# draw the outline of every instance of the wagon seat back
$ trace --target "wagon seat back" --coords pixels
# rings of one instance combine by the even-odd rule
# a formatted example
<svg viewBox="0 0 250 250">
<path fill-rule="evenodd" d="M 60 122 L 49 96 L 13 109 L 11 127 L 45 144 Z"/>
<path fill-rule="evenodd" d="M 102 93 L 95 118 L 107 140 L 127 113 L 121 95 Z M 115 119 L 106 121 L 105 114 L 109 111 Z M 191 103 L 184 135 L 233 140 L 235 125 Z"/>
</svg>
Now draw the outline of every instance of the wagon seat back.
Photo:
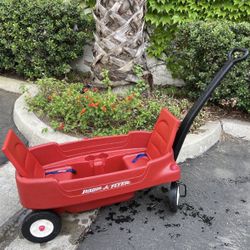
<svg viewBox="0 0 250 250">
<path fill-rule="evenodd" d="M 41 165 L 38 161 L 24 144 L 17 136 L 13 131 L 14 130 L 9 130 L 2 148 L 2 150 L 6 156 L 14 166 L 16 169 L 19 175 L 23 177 L 32 178 L 40 178 L 45 176 L 44 171 Z"/>
<path fill-rule="evenodd" d="M 171 152 L 176 133 L 179 127 L 180 123 L 180 121 L 170 112 L 165 108 L 164 107 L 161 111 L 157 121 L 155 125 L 148 143 L 146 151 L 146 155 L 151 159 L 154 159 L 162 156 L 169 152 Z"/>
<path fill-rule="evenodd" d="M 127 168 L 131 168 L 145 166 L 149 160 L 153 160 L 162 156 L 168 153 L 172 153 L 172 148 L 176 133 L 181 122 L 164 107 L 161 111 L 148 142 L 147 147 L 145 151 L 138 154 L 130 155 L 123 157 L 124 162 Z"/>
</svg>

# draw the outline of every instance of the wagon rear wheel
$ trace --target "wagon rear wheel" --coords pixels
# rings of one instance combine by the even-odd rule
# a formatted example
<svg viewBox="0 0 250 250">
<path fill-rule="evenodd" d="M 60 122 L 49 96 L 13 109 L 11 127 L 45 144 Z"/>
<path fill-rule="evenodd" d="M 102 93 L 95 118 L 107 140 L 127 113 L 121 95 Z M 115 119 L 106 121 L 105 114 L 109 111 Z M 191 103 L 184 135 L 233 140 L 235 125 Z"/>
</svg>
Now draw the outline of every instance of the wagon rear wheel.
<svg viewBox="0 0 250 250">
<path fill-rule="evenodd" d="M 59 215 L 51 211 L 33 211 L 25 217 L 21 227 L 21 231 L 24 237 L 28 240 L 35 243 L 41 243 L 49 241 L 53 239 L 60 233 L 61 229 L 61 219 Z"/>
<path fill-rule="evenodd" d="M 178 208 L 179 200 L 180 196 L 180 192 L 179 185 L 177 182 L 172 182 L 170 186 L 169 197 L 169 207 L 171 212 L 177 212 Z"/>
</svg>

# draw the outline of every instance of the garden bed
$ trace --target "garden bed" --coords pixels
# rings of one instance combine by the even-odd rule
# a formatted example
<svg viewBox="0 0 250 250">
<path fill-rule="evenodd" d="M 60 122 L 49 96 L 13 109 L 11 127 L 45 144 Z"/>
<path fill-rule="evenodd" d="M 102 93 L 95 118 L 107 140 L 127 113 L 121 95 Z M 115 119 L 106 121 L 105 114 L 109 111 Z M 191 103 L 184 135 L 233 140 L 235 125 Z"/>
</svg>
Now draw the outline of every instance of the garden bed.
<svg viewBox="0 0 250 250">
<path fill-rule="evenodd" d="M 48 124 L 53 128 L 60 131 L 75 135 L 83 135 L 88 137 L 121 134 L 125 134 L 132 130 L 151 130 L 157 118 L 162 107 L 166 107 L 179 119 L 183 118 L 193 103 L 184 98 L 177 98 L 163 89 L 157 89 L 150 93 L 147 89 L 136 86 L 132 89 L 124 96 L 119 96 L 111 91 L 111 89 L 105 90 L 100 90 L 96 88 L 87 87 L 81 83 L 69 83 L 50 78 L 38 80 L 39 92 L 35 97 L 27 97 L 26 100 L 31 111 L 35 112 L 37 116 Z M 193 124 L 192 131 L 196 130 L 208 120 L 212 117 L 206 107 L 206 111 L 202 111 Z"/>
</svg>

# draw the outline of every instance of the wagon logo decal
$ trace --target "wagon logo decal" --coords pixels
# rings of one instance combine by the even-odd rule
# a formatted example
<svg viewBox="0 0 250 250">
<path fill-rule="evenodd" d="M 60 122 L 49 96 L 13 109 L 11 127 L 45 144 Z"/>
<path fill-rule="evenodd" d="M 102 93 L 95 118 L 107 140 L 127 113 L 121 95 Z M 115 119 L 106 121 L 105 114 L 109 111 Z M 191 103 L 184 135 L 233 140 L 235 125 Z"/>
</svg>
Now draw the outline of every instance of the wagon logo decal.
<svg viewBox="0 0 250 250">
<path fill-rule="evenodd" d="M 101 191 L 111 190 L 114 189 L 126 186 L 132 183 L 130 182 L 132 181 L 121 181 L 123 182 L 112 183 L 114 184 L 109 184 L 105 185 L 92 188 L 86 189 L 85 188 L 82 192 L 82 194 L 89 194 Z"/>
</svg>

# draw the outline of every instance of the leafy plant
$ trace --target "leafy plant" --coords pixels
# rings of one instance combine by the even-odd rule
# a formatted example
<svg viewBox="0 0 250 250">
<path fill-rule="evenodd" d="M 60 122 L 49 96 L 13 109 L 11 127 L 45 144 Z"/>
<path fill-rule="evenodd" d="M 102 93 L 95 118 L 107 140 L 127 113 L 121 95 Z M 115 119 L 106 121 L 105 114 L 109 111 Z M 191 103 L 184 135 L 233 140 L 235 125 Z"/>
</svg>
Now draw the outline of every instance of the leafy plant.
<svg viewBox="0 0 250 250">
<path fill-rule="evenodd" d="M 151 24 L 154 31 L 150 38 L 151 42 L 151 45 L 149 49 L 150 53 L 156 56 L 161 56 L 164 51 L 166 47 L 168 42 L 172 40 L 178 25 L 200 20 L 206 21 L 217 20 L 229 20 L 235 22 L 249 21 L 250 7 L 249 1 L 235 0 L 231 1 L 227 0 L 226 1 L 218 0 L 201 1 L 191 0 L 147 0 L 148 7 L 148 11 L 146 17 L 148 24 Z"/>
<path fill-rule="evenodd" d="M 49 120 L 50 124 L 54 129 L 66 132 L 81 133 L 87 136 L 122 134 L 126 133 L 132 130 L 151 130 L 159 114 L 161 108 L 165 106 L 175 115 L 181 118 L 190 104 L 186 99 L 181 100 L 177 100 L 158 91 L 154 92 L 150 98 L 140 95 L 138 96 L 132 92 L 122 98 L 109 90 L 102 92 L 96 88 L 85 88 L 81 83 L 69 84 L 63 81 L 59 81 L 52 78 L 38 80 L 38 85 L 40 89 L 38 95 L 33 98 L 27 96 L 27 101 L 31 111 L 35 112 L 41 117 L 45 117 Z M 198 121 L 200 126 L 201 120 Z"/>
<path fill-rule="evenodd" d="M 96 2 L 96 0 L 76 0 L 84 4 L 89 7 L 94 7 L 94 6 Z"/>
<path fill-rule="evenodd" d="M 111 81 L 109 77 L 109 70 L 105 69 L 103 69 L 101 73 L 102 77 L 103 77 L 102 82 L 107 88 L 110 88 L 110 85 Z"/>
<path fill-rule="evenodd" d="M 224 21 L 204 22 L 203 21 L 179 25 L 175 38 L 165 52 L 169 56 L 167 61 L 169 67 L 176 77 L 184 79 L 187 85 L 188 93 L 190 97 L 197 98 L 215 74 L 221 67 L 227 59 L 227 55 L 230 50 L 236 47 L 250 48 L 250 23 L 245 22 L 241 23 L 228 22 Z M 235 107 L 250 113 L 250 70 L 250 58 L 234 67 L 223 81 L 222 85 L 216 89 L 211 100 L 226 107 Z"/>
<path fill-rule="evenodd" d="M 137 65 L 134 66 L 134 73 L 138 79 L 132 90 L 137 97 L 139 97 L 147 91 L 149 91 L 149 85 L 147 84 L 146 83 L 143 77 L 143 68 L 142 66 L 137 64 Z"/>
<path fill-rule="evenodd" d="M 89 16 L 84 14 L 80 6 L 70 1 L 58 0 L 51 1 L 47 0 L 36 0 L 32 1 L 26 0 L 1 0 L 0 5 L 0 71 L 14 71 L 28 78 L 37 78 L 45 76 L 53 76 L 60 77 L 70 70 L 70 62 L 82 54 L 82 48 L 88 38 L 91 37 L 92 25 L 92 20 Z"/>
</svg>

